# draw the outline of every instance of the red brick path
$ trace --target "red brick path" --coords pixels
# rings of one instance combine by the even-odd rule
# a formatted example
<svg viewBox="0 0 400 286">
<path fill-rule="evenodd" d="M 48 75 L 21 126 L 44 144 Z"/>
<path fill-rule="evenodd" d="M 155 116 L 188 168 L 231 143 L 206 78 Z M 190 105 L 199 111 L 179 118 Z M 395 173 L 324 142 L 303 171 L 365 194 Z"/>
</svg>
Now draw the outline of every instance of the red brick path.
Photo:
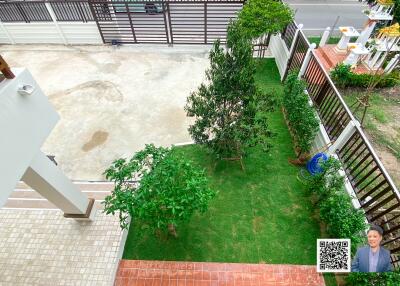
<svg viewBox="0 0 400 286">
<path fill-rule="evenodd" d="M 335 64 L 341 63 L 343 62 L 349 53 L 337 53 L 334 49 L 336 45 L 326 45 L 326 46 L 316 49 L 315 52 L 325 69 L 328 73 L 337 65 Z M 371 71 L 363 64 L 359 64 L 354 71 L 356 73 L 371 73 Z"/>
<path fill-rule="evenodd" d="M 322 275 L 316 272 L 316 266 L 280 265 L 258 264 L 220 263 L 206 263 L 155 261 L 131 260 L 121 260 L 115 282 L 116 286 L 132 285 L 167 286 L 198 286 L 212 286 L 216 285 L 231 286 L 286 286 L 325 286 Z"/>
</svg>

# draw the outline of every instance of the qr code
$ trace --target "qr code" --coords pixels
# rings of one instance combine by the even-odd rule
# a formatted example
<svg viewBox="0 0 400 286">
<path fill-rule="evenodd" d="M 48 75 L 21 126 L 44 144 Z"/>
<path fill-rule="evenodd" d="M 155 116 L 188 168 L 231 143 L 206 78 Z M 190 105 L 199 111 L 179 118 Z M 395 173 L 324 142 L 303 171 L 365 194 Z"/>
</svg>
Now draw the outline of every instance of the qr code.
<svg viewBox="0 0 400 286">
<path fill-rule="evenodd" d="M 350 239 L 317 239 L 317 272 L 350 272 Z"/>
</svg>

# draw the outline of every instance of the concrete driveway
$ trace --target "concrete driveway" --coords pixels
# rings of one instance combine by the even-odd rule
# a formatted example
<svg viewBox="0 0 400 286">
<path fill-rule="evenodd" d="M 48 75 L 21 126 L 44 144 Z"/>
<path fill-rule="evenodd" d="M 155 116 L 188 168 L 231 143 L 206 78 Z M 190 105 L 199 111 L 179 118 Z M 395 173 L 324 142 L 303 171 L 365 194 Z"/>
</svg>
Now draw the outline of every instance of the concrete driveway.
<svg viewBox="0 0 400 286">
<path fill-rule="evenodd" d="M 61 116 L 61 120 L 46 141 L 42 149 L 46 154 L 53 155 L 61 168 L 69 178 L 76 180 L 104 180 L 102 174 L 112 161 L 122 156 L 128 157 L 148 143 L 165 146 L 191 140 L 187 130 L 190 121 L 183 110 L 187 97 L 205 78 L 204 72 L 208 64 L 208 47 L 183 47 L 171 48 L 160 46 L 125 46 L 117 48 L 102 46 L 78 46 L 72 47 L 48 45 L 36 46 L 0 46 L 1 53 L 11 67 L 27 67 Z"/>
</svg>

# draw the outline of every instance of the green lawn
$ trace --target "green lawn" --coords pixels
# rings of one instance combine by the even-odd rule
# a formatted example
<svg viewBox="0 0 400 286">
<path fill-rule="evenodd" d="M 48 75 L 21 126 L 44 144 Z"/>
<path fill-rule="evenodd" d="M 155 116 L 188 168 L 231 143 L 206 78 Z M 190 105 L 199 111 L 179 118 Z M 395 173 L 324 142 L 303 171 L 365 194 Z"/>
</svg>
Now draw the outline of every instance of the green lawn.
<svg viewBox="0 0 400 286">
<path fill-rule="evenodd" d="M 316 239 L 320 237 L 319 223 L 313 216 L 313 207 L 304 186 L 297 180 L 298 168 L 292 166 L 287 163 L 287 158 L 294 156 L 291 140 L 281 112 L 279 108 L 270 116 L 271 128 L 276 134 L 272 141 L 273 148 L 268 155 L 257 148 L 250 151 L 248 157 L 244 160 L 246 172 L 241 171 L 239 162 L 215 162 L 202 147 L 193 145 L 180 148 L 176 150 L 189 158 L 196 164 L 206 169 L 212 188 L 218 190 L 218 194 L 210 204 L 209 209 L 204 215 L 194 215 L 189 223 L 178 228 L 179 239 L 159 240 L 150 232 L 139 235 L 137 229 L 141 226 L 131 225 L 124 253 L 124 259 L 145 259 L 229 262 L 304 264 L 316 264 Z M 257 82 L 263 90 L 275 90 L 279 96 L 282 92 L 278 72 L 274 60 L 269 59 L 258 62 Z"/>
<path fill-rule="evenodd" d="M 370 103 L 364 120 L 363 127 L 372 143 L 377 149 L 379 154 L 381 149 L 387 152 L 383 160 L 384 165 L 387 165 L 389 173 L 397 186 L 400 187 L 400 174 L 395 166 L 400 163 L 400 127 L 398 123 L 399 122 L 400 106 L 400 98 L 398 95 L 394 96 L 388 95 L 383 91 L 376 90 L 376 92 L 371 95 L 369 103 Z M 364 108 L 360 108 L 355 112 L 355 107 L 358 102 L 356 97 L 360 98 L 365 92 L 349 89 L 342 91 L 343 97 L 346 102 L 351 108 L 356 117 L 361 120 Z"/>
<path fill-rule="evenodd" d="M 309 42 L 312 43 L 316 43 L 317 45 L 318 46 L 320 42 L 321 38 L 321 36 L 317 36 L 313 37 L 308 37 Z M 327 44 L 337 44 L 339 42 L 340 38 L 341 37 L 330 37 L 327 42 Z"/>
</svg>

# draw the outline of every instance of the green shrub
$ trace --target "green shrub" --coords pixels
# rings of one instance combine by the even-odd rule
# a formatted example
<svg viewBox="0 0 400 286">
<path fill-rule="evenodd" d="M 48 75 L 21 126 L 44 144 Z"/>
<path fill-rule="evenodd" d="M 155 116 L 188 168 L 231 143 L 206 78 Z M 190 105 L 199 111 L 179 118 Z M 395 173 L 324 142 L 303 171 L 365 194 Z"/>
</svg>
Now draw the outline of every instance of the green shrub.
<svg viewBox="0 0 400 286">
<path fill-rule="evenodd" d="M 297 147 L 300 148 L 300 153 L 307 153 L 309 152 L 319 126 L 319 122 L 317 118 L 313 107 L 309 105 L 309 97 L 304 92 L 306 86 L 305 82 L 297 79 L 297 72 L 293 72 L 289 74 L 285 83 L 283 103 L 287 116 L 288 122 L 297 143 Z"/>
<path fill-rule="evenodd" d="M 400 268 L 392 272 L 374 273 L 366 273 L 358 272 L 350 273 L 346 278 L 346 285 L 349 286 L 398 286 L 400 283 Z"/>
<path fill-rule="evenodd" d="M 294 20 L 294 15 L 293 10 L 287 4 L 282 1 L 268 0 L 249 0 L 240 12 L 238 18 L 239 25 L 243 27 L 250 38 L 257 38 L 266 33 L 275 34 L 281 31 Z"/>
<path fill-rule="evenodd" d="M 331 75 L 330 73 L 332 79 L 338 87 L 344 88 L 345 87 L 348 85 L 350 77 L 352 73 L 351 70 L 351 65 L 339 64 L 335 66 L 335 68 L 331 71 Z"/>
<path fill-rule="evenodd" d="M 400 83 L 400 74 L 398 71 L 394 71 L 389 74 L 380 75 L 368 74 L 356 74 L 351 71 L 351 65 L 339 64 L 331 71 L 331 77 L 337 86 L 341 88 L 348 87 L 358 87 L 367 88 L 370 84 L 374 82 L 378 82 L 375 87 L 378 88 L 392 87 Z"/>
<path fill-rule="evenodd" d="M 352 251 L 354 252 L 359 244 L 363 242 L 365 236 L 364 231 L 367 227 L 364 220 L 364 215 L 362 210 L 356 210 L 353 206 L 350 198 L 345 189 L 344 182 L 344 178 L 339 174 L 340 162 L 332 157 L 330 157 L 322 166 L 323 171 L 319 174 L 313 176 L 309 184 L 309 189 L 317 195 L 317 205 L 320 211 L 321 220 L 326 222 L 328 235 L 334 238 L 349 238 L 351 241 Z"/>
<path fill-rule="evenodd" d="M 194 212 L 204 213 L 207 209 L 209 201 L 217 194 L 208 187 L 208 181 L 203 170 L 195 166 L 189 161 L 179 155 L 170 148 L 156 147 L 152 144 L 148 144 L 143 150 L 139 151 L 129 160 L 122 158 L 115 161 L 105 172 L 106 178 L 115 184 L 113 192 L 104 199 L 104 213 L 114 215 L 119 214 L 121 229 L 129 228 L 130 217 L 137 222 L 141 223 L 143 229 L 137 229 L 139 232 L 146 228 L 150 228 L 156 231 L 164 231 L 176 236 L 176 227 L 185 222 L 189 221 Z M 140 178 L 140 185 L 131 184 L 135 179 Z"/>
</svg>

